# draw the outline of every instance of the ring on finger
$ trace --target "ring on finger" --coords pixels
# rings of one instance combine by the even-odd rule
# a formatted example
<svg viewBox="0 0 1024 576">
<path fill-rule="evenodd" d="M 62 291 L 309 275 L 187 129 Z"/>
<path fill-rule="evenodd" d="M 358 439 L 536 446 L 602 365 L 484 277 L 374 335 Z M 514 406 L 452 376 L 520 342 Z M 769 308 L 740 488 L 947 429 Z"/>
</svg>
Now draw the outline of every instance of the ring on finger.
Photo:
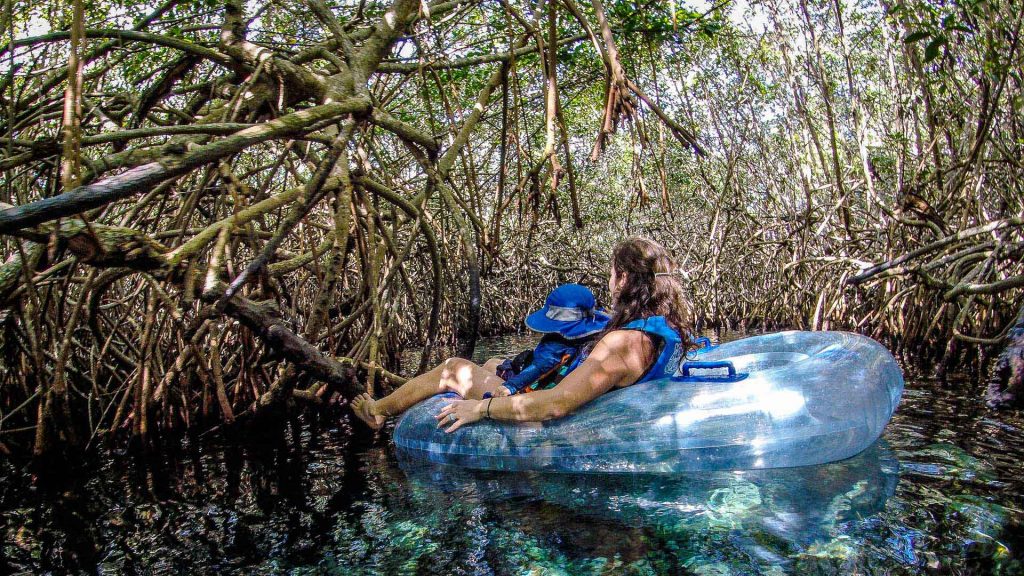
<svg viewBox="0 0 1024 576">
<path fill-rule="evenodd" d="M 457 416 L 453 413 L 450 413 L 448 416 L 449 421 L 454 422 L 457 420 Z"/>
</svg>

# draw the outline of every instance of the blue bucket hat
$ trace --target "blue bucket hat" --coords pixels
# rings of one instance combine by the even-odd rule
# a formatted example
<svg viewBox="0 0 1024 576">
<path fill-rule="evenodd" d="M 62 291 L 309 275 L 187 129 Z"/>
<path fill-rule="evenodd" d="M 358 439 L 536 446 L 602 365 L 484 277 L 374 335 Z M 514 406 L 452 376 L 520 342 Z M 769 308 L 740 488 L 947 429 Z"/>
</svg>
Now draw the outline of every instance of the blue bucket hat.
<svg viewBox="0 0 1024 576">
<path fill-rule="evenodd" d="M 596 300 L 590 289 L 578 284 L 563 284 L 550 292 L 543 307 L 527 316 L 524 323 L 532 330 L 541 333 L 556 333 L 567 339 L 576 339 L 595 334 L 603 330 L 610 318 L 606 312 L 596 309 Z"/>
</svg>

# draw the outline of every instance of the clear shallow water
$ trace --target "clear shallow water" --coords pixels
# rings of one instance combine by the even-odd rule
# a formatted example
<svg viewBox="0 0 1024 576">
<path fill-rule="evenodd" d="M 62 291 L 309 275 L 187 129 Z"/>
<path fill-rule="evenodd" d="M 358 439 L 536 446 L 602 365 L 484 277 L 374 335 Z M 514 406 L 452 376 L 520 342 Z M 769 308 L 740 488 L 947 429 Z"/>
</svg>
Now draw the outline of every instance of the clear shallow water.
<svg viewBox="0 0 1024 576">
<path fill-rule="evenodd" d="M 967 381 L 942 384 L 907 373 L 907 391 L 882 443 L 853 459 L 823 466 L 753 472 L 652 476 L 596 476 L 478 473 L 398 461 L 387 434 L 375 439 L 340 419 L 314 419 L 294 424 L 277 436 L 194 441 L 157 459 L 110 455 L 56 484 L 32 488 L 25 472 L 8 462 L 0 463 L 0 514 L 3 538 L 0 572 L 53 573 L 468 574 L 1024 574 L 1022 495 L 1024 491 L 1024 423 L 1019 415 L 989 414 L 979 400 L 980 385 Z M 481 356 L 529 347 L 529 338 L 490 340 Z"/>
</svg>

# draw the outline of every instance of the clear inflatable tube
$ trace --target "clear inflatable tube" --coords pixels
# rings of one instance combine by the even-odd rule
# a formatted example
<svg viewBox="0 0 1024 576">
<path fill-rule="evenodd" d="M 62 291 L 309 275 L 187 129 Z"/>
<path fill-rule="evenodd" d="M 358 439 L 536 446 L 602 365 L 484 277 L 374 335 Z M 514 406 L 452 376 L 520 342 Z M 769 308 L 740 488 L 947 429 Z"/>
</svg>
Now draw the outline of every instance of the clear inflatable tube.
<svg viewBox="0 0 1024 576">
<path fill-rule="evenodd" d="M 876 341 L 854 333 L 790 331 L 746 338 L 691 354 L 683 376 L 640 384 L 607 393 L 560 420 L 526 423 L 481 421 L 448 434 L 437 428 L 434 417 L 445 404 L 445 396 L 433 396 L 406 412 L 399 421 L 392 438 L 405 457 L 477 469 L 550 471 L 554 472 L 647 473 L 775 468 L 819 464 L 848 458 L 864 450 L 878 438 L 897 405 L 903 390 L 903 377 L 892 355 Z"/>
</svg>

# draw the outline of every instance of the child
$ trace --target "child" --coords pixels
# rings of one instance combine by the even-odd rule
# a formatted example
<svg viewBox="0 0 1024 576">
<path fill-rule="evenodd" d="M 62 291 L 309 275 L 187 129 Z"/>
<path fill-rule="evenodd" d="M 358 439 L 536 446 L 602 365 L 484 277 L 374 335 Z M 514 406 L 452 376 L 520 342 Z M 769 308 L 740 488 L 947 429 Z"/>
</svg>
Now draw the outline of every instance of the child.
<svg viewBox="0 0 1024 576">
<path fill-rule="evenodd" d="M 579 284 L 565 284 L 556 288 L 548 295 L 544 307 L 526 317 L 525 324 L 533 331 L 544 334 L 536 348 L 522 352 L 514 358 L 502 362 L 496 369 L 497 375 L 506 380 L 504 385 L 508 395 L 551 387 L 564 377 L 584 346 L 604 329 L 610 317 L 603 311 L 596 309 L 595 297 L 589 289 Z"/>
</svg>

